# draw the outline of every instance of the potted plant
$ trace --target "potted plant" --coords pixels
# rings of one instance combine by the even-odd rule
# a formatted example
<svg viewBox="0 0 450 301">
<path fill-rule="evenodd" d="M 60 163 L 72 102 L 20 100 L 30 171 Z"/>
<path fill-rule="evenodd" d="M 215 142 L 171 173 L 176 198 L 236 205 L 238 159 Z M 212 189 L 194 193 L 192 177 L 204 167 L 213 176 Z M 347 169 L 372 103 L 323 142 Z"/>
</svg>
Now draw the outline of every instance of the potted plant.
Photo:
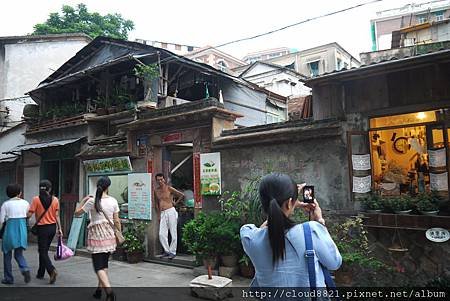
<svg viewBox="0 0 450 301">
<path fill-rule="evenodd" d="M 153 64 L 137 64 L 133 70 L 134 70 L 134 74 L 137 78 L 142 80 L 143 81 L 144 91 L 144 101 L 156 101 L 155 99 L 151 99 L 152 97 L 153 92 L 158 92 L 156 91 L 152 91 L 152 85 L 153 81 L 159 77 L 160 73 L 159 66 L 155 63 Z"/>
<path fill-rule="evenodd" d="M 436 201 L 433 199 L 431 194 L 425 193 L 421 193 L 417 195 L 416 200 L 416 207 L 419 212 L 424 215 L 434 215 L 438 214 L 439 210 L 439 207 Z"/>
<path fill-rule="evenodd" d="M 125 241 L 123 247 L 125 250 L 128 263 L 137 263 L 143 260 L 143 257 L 145 249 L 144 243 L 145 237 L 146 222 L 133 222 L 131 225 L 127 225 L 127 229 L 124 231 L 124 235 Z"/>
<path fill-rule="evenodd" d="M 193 219 L 185 224 L 182 231 L 182 240 L 190 252 L 202 260 L 205 267 L 211 266 L 214 269 L 217 265 L 217 258 L 219 251 L 219 247 L 224 245 L 217 242 L 217 229 L 221 227 L 223 220 L 220 213 L 216 212 L 206 214 L 201 212 Z"/>
<path fill-rule="evenodd" d="M 392 211 L 397 214 L 406 214 L 411 212 L 413 208 L 413 203 L 412 205 L 411 197 L 406 195 L 401 195 L 403 196 L 396 196 L 388 198 L 385 199 L 383 203 L 383 208 L 387 211 Z"/>
<path fill-rule="evenodd" d="M 411 212 L 413 208 L 412 199 L 409 195 L 402 195 L 399 197 L 395 197 L 394 200 L 395 200 L 392 204 L 392 208 L 396 214 L 407 214 Z"/>
<path fill-rule="evenodd" d="M 253 278 L 255 274 L 255 270 L 253 265 L 249 257 L 244 253 L 244 255 L 240 258 L 239 262 L 239 266 L 240 270 L 242 276 L 248 278 Z"/>
<path fill-rule="evenodd" d="M 240 225 L 237 220 L 230 219 L 226 219 L 226 217 L 221 217 L 222 221 L 222 226 L 216 229 L 217 244 L 219 244 L 218 248 L 220 251 L 220 255 L 223 266 L 230 267 L 237 266 L 238 260 L 238 254 L 241 249 L 240 234 L 239 236 Z"/>
<path fill-rule="evenodd" d="M 369 213 L 377 213 L 381 212 L 382 206 L 380 198 L 377 194 L 370 194 L 370 195 L 366 197 L 361 200 L 361 203 L 364 209 Z"/>
<path fill-rule="evenodd" d="M 96 99 L 93 100 L 93 101 L 96 105 L 96 111 L 97 115 L 102 116 L 100 115 L 105 115 L 108 113 L 106 107 L 107 107 L 107 103 L 106 98 L 105 98 L 101 96 Z"/>
</svg>

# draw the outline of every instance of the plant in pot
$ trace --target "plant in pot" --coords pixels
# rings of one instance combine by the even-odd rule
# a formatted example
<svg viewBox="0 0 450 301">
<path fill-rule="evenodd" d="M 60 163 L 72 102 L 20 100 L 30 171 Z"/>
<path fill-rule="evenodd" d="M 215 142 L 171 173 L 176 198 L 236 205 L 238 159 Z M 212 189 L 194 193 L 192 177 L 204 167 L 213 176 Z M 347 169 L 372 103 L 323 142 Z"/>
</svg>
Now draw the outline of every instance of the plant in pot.
<svg viewBox="0 0 450 301">
<path fill-rule="evenodd" d="M 107 106 L 107 101 L 105 97 L 101 96 L 96 99 L 93 100 L 96 106 L 96 111 L 97 115 L 102 116 L 100 115 L 105 115 L 108 113 L 106 108 Z"/>
<path fill-rule="evenodd" d="M 370 194 L 370 195 L 366 197 L 361 200 L 361 203 L 365 211 L 369 213 L 377 213 L 381 212 L 382 206 L 380 198 L 377 194 Z"/>
<path fill-rule="evenodd" d="M 123 247 L 126 253 L 128 262 L 131 263 L 136 263 L 142 261 L 143 259 L 145 248 L 144 244 L 145 236 L 146 222 L 140 222 L 134 221 L 130 226 L 129 224 L 124 232 L 124 236 L 125 240 Z"/>
<path fill-rule="evenodd" d="M 407 214 L 411 212 L 413 208 L 412 201 L 411 197 L 407 195 L 400 195 L 402 196 L 393 197 L 390 199 L 389 204 L 390 208 L 397 214 Z"/>
<path fill-rule="evenodd" d="M 156 101 L 155 99 L 151 99 L 153 94 L 152 91 L 152 82 L 158 78 L 160 74 L 160 69 L 158 65 L 159 64 L 153 63 L 155 64 L 137 64 L 133 70 L 135 76 L 143 81 L 144 91 L 144 101 Z"/>
<path fill-rule="evenodd" d="M 431 194 L 425 193 L 421 193 L 417 195 L 416 200 L 416 207 L 419 212 L 424 215 L 434 215 L 438 214 L 439 210 L 439 207 L 436 201 L 433 199 Z"/>
<path fill-rule="evenodd" d="M 228 219 L 222 215 L 221 218 L 222 222 L 222 226 L 216 229 L 216 238 L 219 245 L 220 254 L 223 266 L 230 267 L 237 266 L 238 260 L 238 255 L 241 251 L 241 246 L 239 230 L 240 230 L 240 225 L 238 221 L 233 219 Z"/>
<path fill-rule="evenodd" d="M 205 267 L 211 266 L 211 268 L 215 268 L 218 262 L 217 258 L 219 250 L 220 244 L 217 239 L 217 229 L 222 226 L 223 218 L 221 218 L 221 213 L 215 212 L 207 214 L 201 212 L 196 217 L 185 224 L 182 231 L 182 240 L 187 248 L 192 254 L 197 256 L 197 258 L 202 260 Z"/>
<path fill-rule="evenodd" d="M 239 265 L 240 271 L 242 276 L 248 278 L 253 278 L 255 274 L 255 270 L 253 265 L 249 257 L 244 253 L 242 257 L 241 257 L 239 261 Z"/>
</svg>

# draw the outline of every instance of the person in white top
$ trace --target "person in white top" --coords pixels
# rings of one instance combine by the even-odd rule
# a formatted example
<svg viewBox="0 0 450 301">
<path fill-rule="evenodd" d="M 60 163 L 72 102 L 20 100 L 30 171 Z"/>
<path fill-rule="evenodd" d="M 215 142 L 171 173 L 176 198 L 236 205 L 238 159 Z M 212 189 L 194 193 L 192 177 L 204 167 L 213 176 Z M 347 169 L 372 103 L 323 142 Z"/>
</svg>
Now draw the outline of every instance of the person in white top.
<svg viewBox="0 0 450 301">
<path fill-rule="evenodd" d="M 12 253 L 14 250 L 14 257 L 19 266 L 21 272 L 24 277 L 24 282 L 29 283 L 31 281 L 29 268 L 22 252 L 27 248 L 27 223 L 26 219 L 29 208 L 29 203 L 25 200 L 21 199 L 22 190 L 20 184 L 9 184 L 6 189 L 7 195 L 10 199 L 3 203 L 0 210 L 0 224 L 3 224 L 2 249 L 3 253 L 4 279 L 0 282 L 3 284 L 13 284 L 14 280 L 12 272 L 12 267 L 11 263 L 12 257 Z"/>
<path fill-rule="evenodd" d="M 98 286 L 93 296 L 100 300 L 103 287 L 107 295 L 106 301 L 115 300 L 115 295 L 112 290 L 110 282 L 107 274 L 109 255 L 116 250 L 116 242 L 114 230 L 109 221 L 113 221 L 114 225 L 117 229 L 121 230 L 121 226 L 119 216 L 119 207 L 116 199 L 108 195 L 108 189 L 111 184 L 111 180 L 107 177 L 101 177 L 97 182 L 97 188 L 95 198 L 88 196 L 82 199 L 80 204 L 74 214 L 78 216 L 86 213 L 90 213 L 90 222 L 88 226 L 88 237 L 87 248 L 92 254 L 92 258 L 94 269 L 98 279 Z"/>
</svg>

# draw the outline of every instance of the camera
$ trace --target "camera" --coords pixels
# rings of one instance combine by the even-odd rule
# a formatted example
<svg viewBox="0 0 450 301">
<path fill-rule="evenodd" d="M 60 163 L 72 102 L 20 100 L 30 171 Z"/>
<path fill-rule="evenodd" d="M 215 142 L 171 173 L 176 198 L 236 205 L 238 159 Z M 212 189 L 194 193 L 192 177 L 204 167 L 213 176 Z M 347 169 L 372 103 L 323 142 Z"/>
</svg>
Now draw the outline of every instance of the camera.
<svg viewBox="0 0 450 301">
<path fill-rule="evenodd" d="M 303 199 L 304 203 L 313 203 L 314 201 L 314 186 L 310 185 L 305 185 L 303 189 Z"/>
</svg>

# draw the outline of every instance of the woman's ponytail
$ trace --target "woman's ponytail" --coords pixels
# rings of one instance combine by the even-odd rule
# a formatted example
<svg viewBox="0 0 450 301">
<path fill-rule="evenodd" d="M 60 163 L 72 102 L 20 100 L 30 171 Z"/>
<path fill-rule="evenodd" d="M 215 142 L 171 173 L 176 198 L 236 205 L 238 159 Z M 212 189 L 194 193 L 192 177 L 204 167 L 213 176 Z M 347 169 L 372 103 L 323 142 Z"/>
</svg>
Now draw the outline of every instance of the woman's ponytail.
<svg viewBox="0 0 450 301">
<path fill-rule="evenodd" d="M 286 217 L 281 210 L 280 206 L 274 197 L 270 202 L 268 214 L 268 229 L 269 239 L 272 250 L 272 259 L 274 264 L 279 259 L 283 260 L 285 256 L 285 242 L 284 235 L 286 230 L 285 227 L 285 221 Z"/>
<path fill-rule="evenodd" d="M 96 192 L 94 205 L 95 209 L 99 214 L 101 210 L 101 206 L 100 202 L 103 194 L 108 188 L 111 184 L 111 181 L 108 176 L 107 178 L 105 175 L 105 177 L 101 177 L 97 182 L 97 188 Z"/>
<path fill-rule="evenodd" d="M 39 184 L 39 198 L 45 210 L 46 209 L 51 205 L 52 200 L 52 196 L 50 193 L 52 186 L 51 182 L 48 180 L 42 180 Z"/>
<path fill-rule="evenodd" d="M 259 187 L 259 193 L 262 206 L 268 217 L 267 223 L 268 229 L 269 240 L 272 251 L 273 266 L 279 259 L 283 260 L 285 257 L 285 233 L 296 224 L 284 214 L 281 208 L 286 201 L 293 200 L 297 200 L 298 194 L 297 187 L 294 181 L 289 176 L 284 174 L 272 173 L 262 178 Z"/>
</svg>

